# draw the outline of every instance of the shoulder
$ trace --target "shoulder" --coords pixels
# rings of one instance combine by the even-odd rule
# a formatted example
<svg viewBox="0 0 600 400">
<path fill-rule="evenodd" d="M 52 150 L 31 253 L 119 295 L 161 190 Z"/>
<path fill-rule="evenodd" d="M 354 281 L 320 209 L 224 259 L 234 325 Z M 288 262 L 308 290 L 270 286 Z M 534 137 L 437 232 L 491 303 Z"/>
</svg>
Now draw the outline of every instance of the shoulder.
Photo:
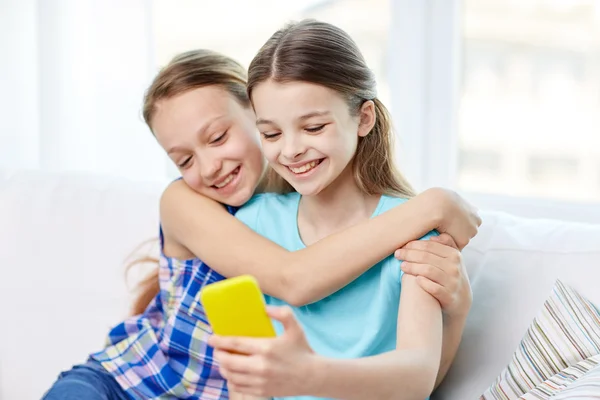
<svg viewBox="0 0 600 400">
<path fill-rule="evenodd" d="M 190 212 L 210 212 L 216 210 L 223 210 L 224 206 L 216 201 L 192 190 L 183 180 L 179 179 L 170 183 L 164 190 L 160 199 L 160 211 L 161 221 L 174 215 L 186 215 Z"/>
<path fill-rule="evenodd" d="M 404 272 L 400 269 L 401 261 L 397 260 L 393 254 L 382 260 L 384 273 L 388 275 L 388 278 L 395 282 L 400 282 Z M 410 199 L 383 195 L 381 199 L 377 210 L 375 214 L 376 215 L 382 214 L 390 210 L 407 202 Z M 440 235 L 437 231 L 433 230 L 423 236 L 418 240 L 427 240 L 431 237 Z"/>
<path fill-rule="evenodd" d="M 203 228 L 221 224 L 224 218 L 230 218 L 237 210 L 233 207 L 226 206 L 193 190 L 182 180 L 176 180 L 169 184 L 164 190 L 161 196 L 159 208 L 160 222 L 165 239 L 169 237 L 173 238 L 177 236 L 177 241 L 184 241 L 186 236 L 190 231 L 197 232 L 199 227 Z"/>
<path fill-rule="evenodd" d="M 394 197 L 387 195 L 382 195 L 379 204 L 375 213 L 375 215 L 381 214 L 399 205 L 406 203 L 409 200 L 406 198 Z"/>
<path fill-rule="evenodd" d="M 172 182 L 165 188 L 161 196 L 159 205 L 160 223 L 160 236 L 166 252 L 169 246 L 169 254 L 174 253 L 173 246 L 178 246 L 179 249 L 186 249 L 188 259 L 191 254 L 183 244 L 192 232 L 196 235 L 199 231 L 203 234 L 211 227 L 222 222 L 224 218 L 231 218 L 231 214 L 235 212 L 234 208 L 226 207 L 220 203 L 194 191 L 183 180 L 179 179 Z M 179 254 L 176 258 L 183 258 Z"/>
<path fill-rule="evenodd" d="M 173 181 L 166 187 L 162 193 L 160 198 L 160 202 L 161 208 L 164 206 L 169 207 L 177 205 L 178 203 L 181 204 L 182 199 L 193 197 L 198 198 L 205 198 L 208 202 L 210 200 L 201 195 L 193 191 L 182 179 L 178 179 Z"/>
<path fill-rule="evenodd" d="M 379 215 L 394 208 L 407 202 L 409 199 L 405 198 L 395 197 L 387 195 L 382 195 L 379 205 L 374 215 Z M 421 240 L 430 238 L 432 236 L 436 236 L 440 234 L 436 230 L 431 231 L 424 236 L 420 238 Z"/>
</svg>

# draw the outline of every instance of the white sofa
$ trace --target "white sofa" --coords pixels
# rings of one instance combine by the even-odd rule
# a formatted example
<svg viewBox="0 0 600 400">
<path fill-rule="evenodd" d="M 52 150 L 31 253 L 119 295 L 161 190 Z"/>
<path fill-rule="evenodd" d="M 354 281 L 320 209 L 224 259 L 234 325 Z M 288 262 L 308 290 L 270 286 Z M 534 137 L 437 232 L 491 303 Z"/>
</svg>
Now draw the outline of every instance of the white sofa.
<svg viewBox="0 0 600 400">
<path fill-rule="evenodd" d="M 144 184 L 111 178 L 82 175 L 57 175 L 28 172 L 0 172 L 0 264 L 2 268 L 0 298 L 2 325 L 0 332 L 0 399 L 39 399 L 60 371 L 86 359 L 87 354 L 101 347 L 109 327 L 125 316 L 130 301 L 124 279 L 124 262 L 133 249 L 143 241 L 157 235 L 158 198 L 166 182 Z M 483 211 L 484 222 L 479 235 L 464 252 L 474 292 L 474 305 L 458 356 L 446 380 L 433 398 L 460 400 L 476 399 L 491 383 L 507 363 L 526 329 L 548 295 L 555 280 L 560 278 L 600 305 L 600 226 L 518 218 L 500 213 Z"/>
</svg>

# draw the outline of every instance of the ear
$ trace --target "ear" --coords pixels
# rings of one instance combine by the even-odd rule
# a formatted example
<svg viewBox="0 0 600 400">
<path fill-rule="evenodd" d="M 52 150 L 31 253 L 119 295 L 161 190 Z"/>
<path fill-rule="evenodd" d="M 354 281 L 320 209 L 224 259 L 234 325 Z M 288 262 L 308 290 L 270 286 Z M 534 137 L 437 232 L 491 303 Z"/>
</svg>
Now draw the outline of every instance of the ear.
<svg viewBox="0 0 600 400">
<path fill-rule="evenodd" d="M 363 137 L 367 136 L 372 130 L 376 122 L 376 113 L 374 101 L 368 100 L 364 102 L 359 111 L 359 117 L 358 136 Z"/>
</svg>

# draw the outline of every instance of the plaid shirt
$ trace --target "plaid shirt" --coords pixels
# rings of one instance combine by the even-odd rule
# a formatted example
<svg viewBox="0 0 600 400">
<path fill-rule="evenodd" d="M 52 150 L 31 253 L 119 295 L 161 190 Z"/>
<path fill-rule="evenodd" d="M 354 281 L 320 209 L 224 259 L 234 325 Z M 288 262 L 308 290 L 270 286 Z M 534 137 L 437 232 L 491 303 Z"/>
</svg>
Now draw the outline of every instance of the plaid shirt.
<svg viewBox="0 0 600 400">
<path fill-rule="evenodd" d="M 100 362 L 104 368 L 112 374 L 132 399 L 167 399 L 172 398 L 217 400 L 229 398 L 225 380 L 221 376 L 216 363 L 213 358 L 213 349 L 207 345 L 207 340 L 212 332 L 199 299 L 200 291 L 205 285 L 216 282 L 225 278 L 196 258 L 187 260 L 179 260 L 165 256 L 162 252 L 163 238 L 161 230 L 160 234 L 161 250 L 159 270 L 160 292 L 142 315 L 133 316 L 112 329 L 108 338 L 108 346 L 102 351 L 92 354 L 92 358 Z M 235 208 L 226 207 L 232 215 L 236 212 Z"/>
</svg>

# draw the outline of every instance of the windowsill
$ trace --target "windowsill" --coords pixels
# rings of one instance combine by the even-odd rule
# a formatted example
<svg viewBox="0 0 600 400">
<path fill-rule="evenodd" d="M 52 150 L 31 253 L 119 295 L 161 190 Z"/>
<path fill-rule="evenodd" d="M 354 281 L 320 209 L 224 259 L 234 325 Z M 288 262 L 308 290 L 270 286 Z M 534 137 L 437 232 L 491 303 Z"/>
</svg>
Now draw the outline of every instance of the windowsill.
<svg viewBox="0 0 600 400">
<path fill-rule="evenodd" d="M 468 192 L 461 192 L 462 195 L 480 209 L 487 210 L 503 211 L 515 215 L 530 218 L 545 218 L 596 224 L 600 224 L 600 203 L 581 203 L 549 199 L 545 198 L 530 198 Z"/>
</svg>

